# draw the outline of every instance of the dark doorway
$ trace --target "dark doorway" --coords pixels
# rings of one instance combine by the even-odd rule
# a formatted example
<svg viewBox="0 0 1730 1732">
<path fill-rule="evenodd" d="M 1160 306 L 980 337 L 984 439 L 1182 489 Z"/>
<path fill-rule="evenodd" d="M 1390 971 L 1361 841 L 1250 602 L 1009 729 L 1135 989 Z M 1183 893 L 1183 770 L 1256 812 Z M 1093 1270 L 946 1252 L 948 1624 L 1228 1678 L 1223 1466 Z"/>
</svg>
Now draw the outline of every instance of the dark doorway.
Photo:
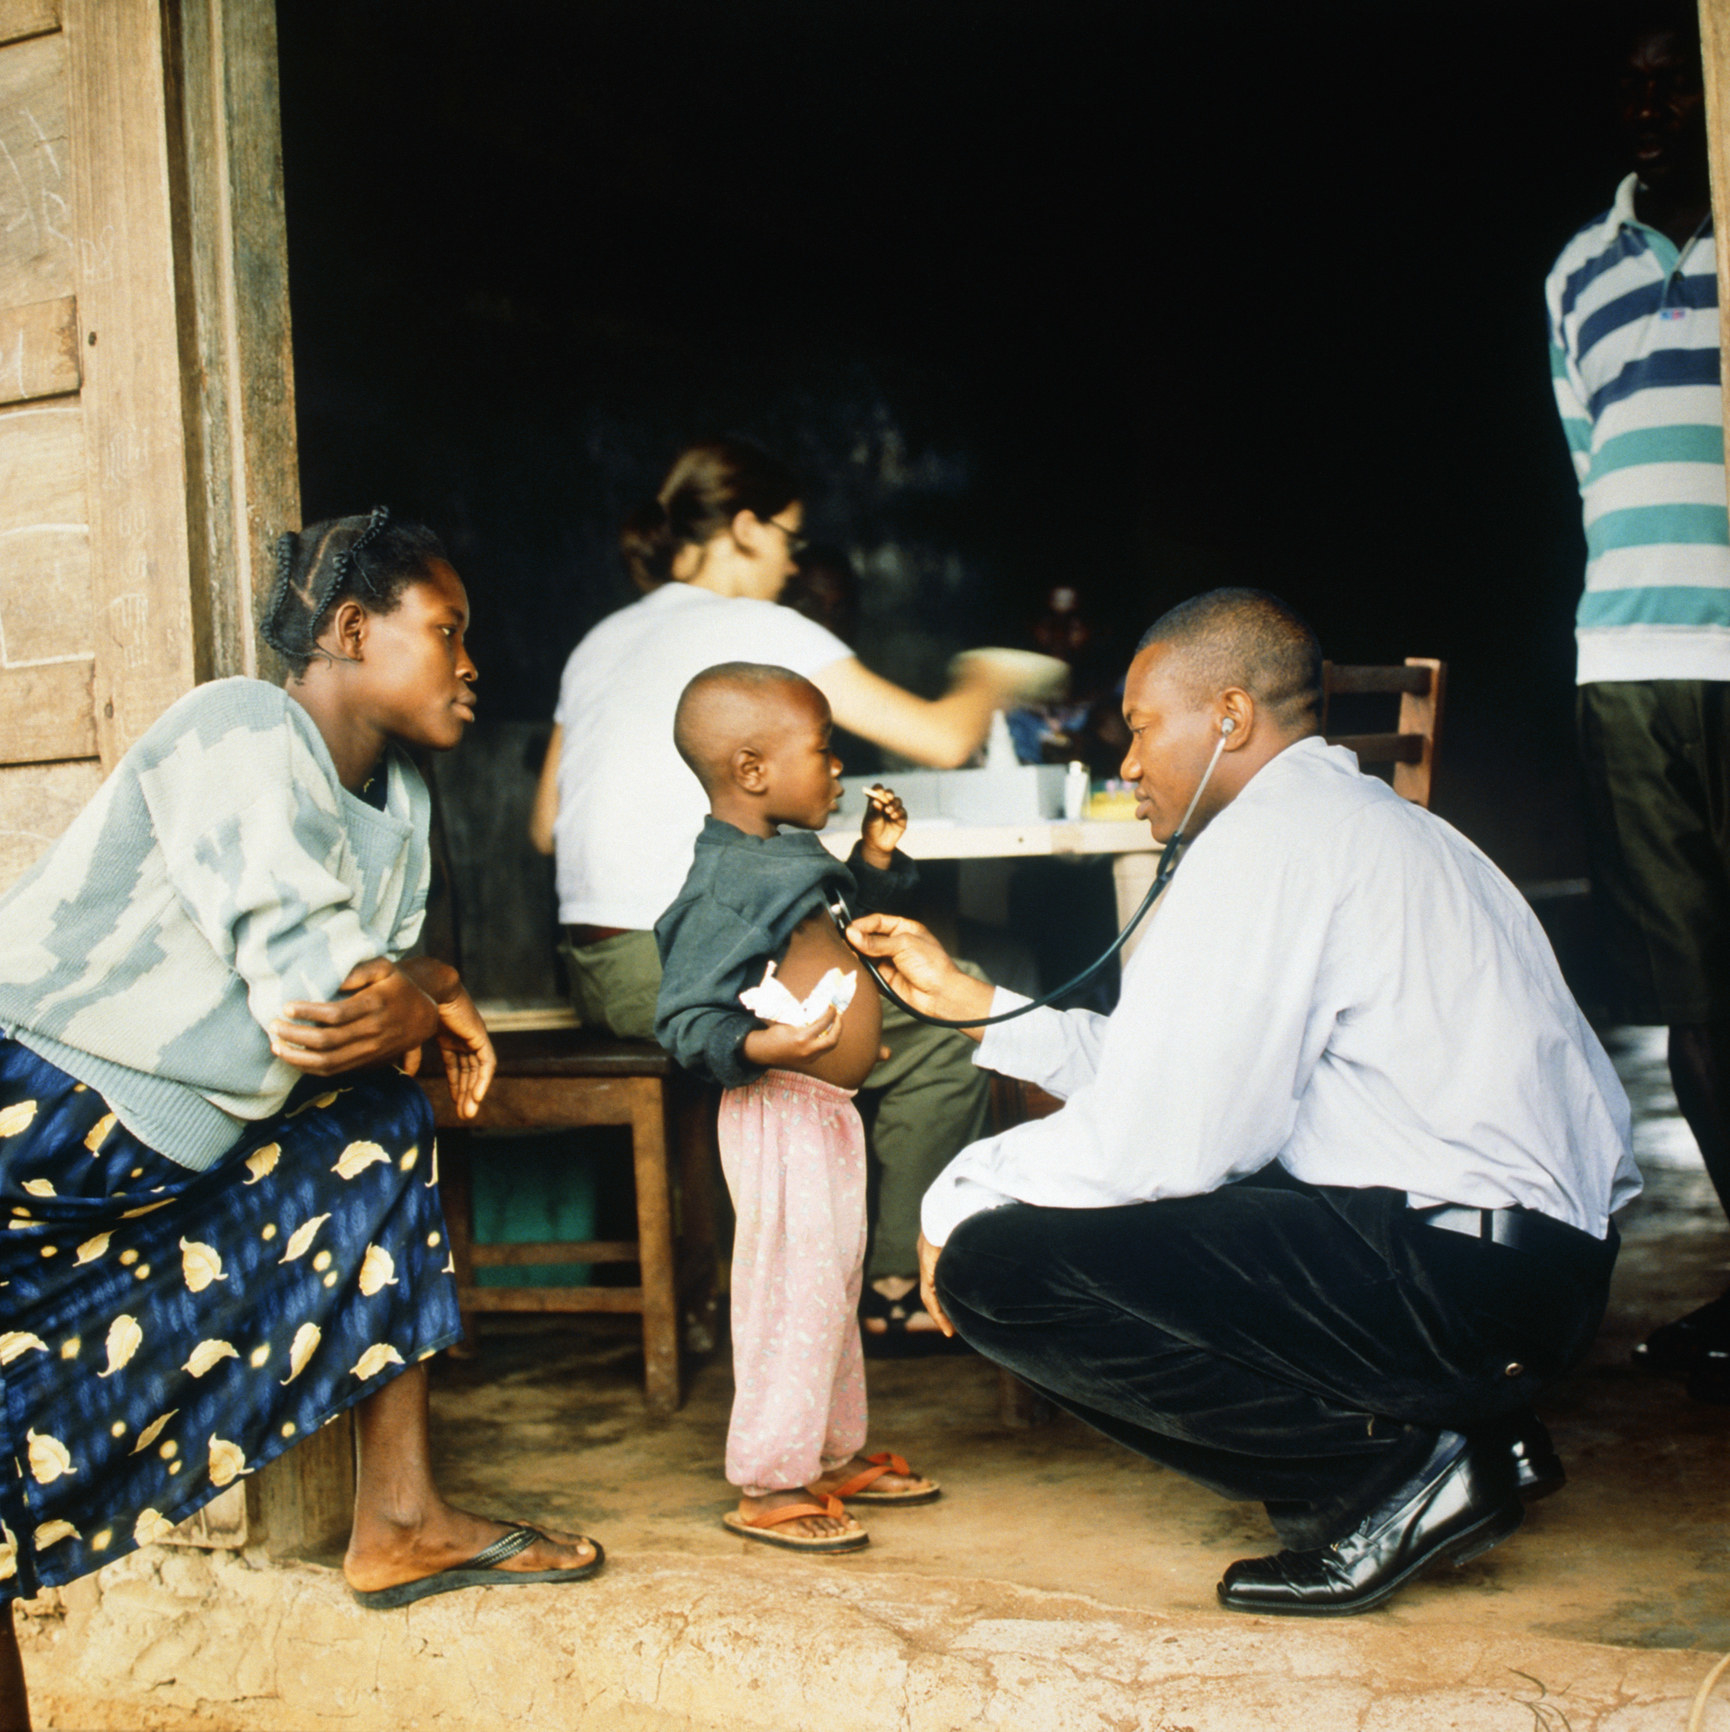
<svg viewBox="0 0 1730 1732">
<path fill-rule="evenodd" d="M 1619 166 L 1599 119 L 1594 9 L 1564 0 L 1490 0 L 1438 9 L 1361 4 L 1202 6 L 822 0 L 517 0 L 482 9 L 456 0 L 298 0 L 279 16 L 304 503 L 309 517 L 385 498 L 439 526 L 472 587 L 491 717 L 545 718 L 564 656 L 583 630 L 629 594 L 612 552 L 613 528 L 684 438 L 719 428 L 752 432 L 802 467 L 817 532 L 846 546 L 867 572 L 860 652 L 889 676 L 932 690 L 948 653 L 967 642 L 1019 640 L 1052 582 L 1071 581 L 1121 648 L 1168 602 L 1217 580 L 1261 582 L 1306 610 L 1339 660 L 1439 654 L 1454 668 L 1438 804 L 1522 878 L 1579 870 L 1570 789 L 1571 617 L 1582 558 L 1576 499 L 1548 395 L 1540 286 L 1560 243 L 1609 200 Z"/>
</svg>

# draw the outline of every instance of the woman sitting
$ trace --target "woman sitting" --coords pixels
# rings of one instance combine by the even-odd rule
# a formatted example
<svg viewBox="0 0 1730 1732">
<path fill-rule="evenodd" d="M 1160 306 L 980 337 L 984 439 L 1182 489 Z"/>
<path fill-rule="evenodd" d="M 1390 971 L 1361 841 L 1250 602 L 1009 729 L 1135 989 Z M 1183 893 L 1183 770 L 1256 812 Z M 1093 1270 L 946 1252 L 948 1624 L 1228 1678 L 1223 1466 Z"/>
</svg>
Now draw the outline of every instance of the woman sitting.
<svg viewBox="0 0 1730 1732">
<path fill-rule="evenodd" d="M 430 959 L 399 960 L 418 935 L 429 876 L 427 791 L 407 749 L 451 749 L 475 713 L 466 591 L 431 532 L 378 511 L 283 536 L 263 635 L 293 669 L 285 689 L 243 678 L 205 684 L 175 703 L 128 752 L 88 807 L 0 903 L 0 1461 L 17 1463 L 0 1488 L 0 1729 L 27 1727 L 29 1712 L 8 1601 L 75 1579 L 154 1539 L 351 1405 L 357 1408 L 359 1488 L 344 1573 L 362 1604 L 384 1608 L 468 1584 L 578 1580 L 600 1567 L 601 1548 L 587 1539 L 478 1518 L 444 1503 L 429 1476 L 425 1360 L 461 1334 L 438 1190 L 431 1110 L 412 1073 L 424 1041 L 437 1040 L 459 1113 L 474 1116 L 495 1068 L 489 1037 L 455 971 Z"/>
</svg>

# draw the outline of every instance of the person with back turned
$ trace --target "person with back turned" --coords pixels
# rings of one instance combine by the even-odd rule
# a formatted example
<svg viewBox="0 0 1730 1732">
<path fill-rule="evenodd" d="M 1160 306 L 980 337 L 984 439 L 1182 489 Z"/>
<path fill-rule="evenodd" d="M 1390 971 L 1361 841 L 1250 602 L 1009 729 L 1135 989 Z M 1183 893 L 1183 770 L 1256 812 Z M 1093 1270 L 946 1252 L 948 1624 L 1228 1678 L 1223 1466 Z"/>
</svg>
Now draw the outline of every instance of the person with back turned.
<svg viewBox="0 0 1730 1732">
<path fill-rule="evenodd" d="M 1620 1020 L 1668 1026 L 1668 1062 L 1678 1102 L 1723 1205 L 1730 1211 L 1730 527 L 1724 462 L 1718 297 L 1698 23 L 1693 4 L 1646 7 L 1636 18 L 1622 69 L 1619 112 L 1634 164 L 1610 207 L 1565 246 L 1547 282 L 1552 376 L 1582 496 L 1588 548 L 1584 590 L 1577 608 L 1577 712 L 1594 895 L 1604 910 Z M 1682 1318 L 1662 1324 L 1634 1352 L 1651 1369 L 1684 1375 L 1694 1396 L 1730 1403 L 1730 1290 Z"/>
<path fill-rule="evenodd" d="M 1637 1193 L 1626 1098 L 1520 894 L 1474 846 L 1319 738 L 1321 654 L 1313 632 L 1283 602 L 1256 590 L 1221 590 L 1178 605 L 1149 629 L 1128 673 L 1123 710 L 1132 740 L 1123 768 L 1156 840 L 1169 841 L 1198 790 L 1187 853 L 1125 974 L 1113 1014 L 1045 1009 L 982 1030 L 978 1063 L 1034 1082 L 1065 1100 L 1061 1111 L 965 1148 L 925 1195 L 921 1255 L 928 1303 L 944 1325 L 1113 1438 L 1231 1498 L 1262 1500 L 1285 1550 L 1230 1565 L 1218 1593 L 1232 1609 L 1317 1616 L 1377 1607 L 1427 1566 L 1477 1556 L 1516 1530 L 1527 1495 L 1556 1489 L 1563 1471 L 1531 1409 L 1535 1397 L 1584 1353 L 1601 1318 L 1617 1241 L 1610 1214 Z M 918 1011 L 970 1021 L 1015 1007 L 1016 995 L 967 979 L 916 923 L 876 914 L 848 934 Z"/>
</svg>

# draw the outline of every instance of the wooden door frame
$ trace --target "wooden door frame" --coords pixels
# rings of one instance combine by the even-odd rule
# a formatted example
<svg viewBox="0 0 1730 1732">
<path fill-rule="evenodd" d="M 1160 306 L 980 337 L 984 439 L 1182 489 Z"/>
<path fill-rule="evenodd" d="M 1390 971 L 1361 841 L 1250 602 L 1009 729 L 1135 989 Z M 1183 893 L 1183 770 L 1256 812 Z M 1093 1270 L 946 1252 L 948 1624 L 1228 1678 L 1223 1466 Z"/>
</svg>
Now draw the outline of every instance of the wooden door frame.
<svg viewBox="0 0 1730 1732">
<path fill-rule="evenodd" d="M 1730 319 L 1724 315 L 1730 307 L 1730 192 L 1730 0 L 1699 0 L 1702 59 L 1706 101 L 1711 190 L 1720 318 L 1721 379 L 1730 383 Z M 1730 391 L 1724 392 L 1726 448 L 1730 452 Z"/>
<path fill-rule="evenodd" d="M 274 0 L 0 0 L 0 43 L 58 34 L 64 51 L 73 295 L 8 313 L 7 328 L 35 369 L 9 399 L 77 399 L 83 441 L 94 660 L 29 669 L 31 691 L 14 682 L 34 725 L 41 738 L 19 743 L 7 762 L 63 762 L 96 756 L 105 773 L 174 698 L 210 677 L 262 672 L 254 620 L 270 576 L 265 552 L 276 534 L 300 521 Z"/>
</svg>

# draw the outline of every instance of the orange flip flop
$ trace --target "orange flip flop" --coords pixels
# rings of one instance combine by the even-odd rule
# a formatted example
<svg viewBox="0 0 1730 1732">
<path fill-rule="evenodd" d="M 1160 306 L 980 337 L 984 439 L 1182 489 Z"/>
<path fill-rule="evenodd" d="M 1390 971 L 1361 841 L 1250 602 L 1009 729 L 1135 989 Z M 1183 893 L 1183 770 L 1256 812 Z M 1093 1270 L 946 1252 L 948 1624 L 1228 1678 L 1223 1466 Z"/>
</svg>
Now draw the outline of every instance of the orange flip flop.
<svg viewBox="0 0 1730 1732">
<path fill-rule="evenodd" d="M 902 1477 L 913 1477 L 907 1460 L 892 1452 L 878 1452 L 864 1458 L 872 1465 L 836 1487 L 831 1495 L 838 1499 L 885 1505 L 919 1505 L 934 1501 L 941 1496 L 941 1486 L 927 1479 L 924 1489 L 893 1491 L 872 1489 L 878 1480 L 890 1474 Z"/>
<path fill-rule="evenodd" d="M 722 1517 L 723 1525 L 744 1537 L 782 1548 L 809 1553 L 840 1553 L 862 1549 L 870 1541 L 867 1531 L 850 1517 L 835 1495 L 812 1494 L 814 1501 L 780 1507 L 754 1518 L 746 1518 L 735 1509 Z M 781 1524 L 807 1516 L 824 1516 L 850 1523 L 850 1530 L 836 1535 L 812 1536 L 785 1534 L 773 1531 Z"/>
</svg>

